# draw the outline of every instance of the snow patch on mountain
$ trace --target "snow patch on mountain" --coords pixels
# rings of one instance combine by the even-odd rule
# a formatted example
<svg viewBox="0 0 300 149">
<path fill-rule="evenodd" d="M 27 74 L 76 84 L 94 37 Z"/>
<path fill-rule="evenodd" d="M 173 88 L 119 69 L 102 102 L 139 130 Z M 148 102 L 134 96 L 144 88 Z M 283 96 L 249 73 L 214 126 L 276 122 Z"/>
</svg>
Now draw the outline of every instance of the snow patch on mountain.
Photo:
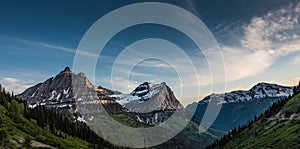
<svg viewBox="0 0 300 149">
<path fill-rule="evenodd" d="M 203 104 L 211 102 L 212 100 L 217 101 L 217 104 L 221 104 L 239 102 L 245 102 L 257 99 L 270 98 L 285 98 L 293 95 L 293 91 L 292 87 L 281 86 L 276 84 L 260 83 L 259 83 L 253 87 L 249 90 L 248 91 L 244 91 L 238 90 L 240 91 L 235 91 L 223 94 L 212 94 L 206 97 L 201 101 L 200 100 L 199 104 Z"/>
<path fill-rule="evenodd" d="M 86 123 L 86 119 L 85 121 L 84 116 L 80 117 L 77 117 L 77 121 Z"/>
<path fill-rule="evenodd" d="M 163 83 L 159 84 L 154 84 L 147 82 L 145 82 L 140 85 L 133 91 L 129 94 L 125 94 L 109 95 L 109 97 L 116 99 L 115 101 L 124 106 L 126 104 L 133 101 L 138 101 L 141 103 L 148 100 L 158 93 L 159 93 L 163 86 Z"/>
</svg>

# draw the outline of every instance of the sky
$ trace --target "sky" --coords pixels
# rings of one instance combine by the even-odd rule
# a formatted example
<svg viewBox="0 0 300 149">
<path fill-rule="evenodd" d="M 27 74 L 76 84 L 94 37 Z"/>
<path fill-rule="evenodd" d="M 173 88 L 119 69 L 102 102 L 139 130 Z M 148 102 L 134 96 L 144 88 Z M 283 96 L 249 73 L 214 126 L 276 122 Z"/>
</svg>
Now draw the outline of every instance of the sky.
<svg viewBox="0 0 300 149">
<path fill-rule="evenodd" d="M 208 62 L 206 57 L 214 57 L 215 53 L 209 53 L 205 49 L 201 49 L 184 33 L 170 27 L 158 24 L 142 24 L 129 27 L 116 34 L 103 49 L 100 56 L 87 53 L 82 53 L 98 60 L 95 68 L 95 80 L 91 81 L 95 84 L 128 93 L 141 83 L 145 81 L 150 81 L 155 83 L 166 82 L 172 89 L 179 100 L 185 105 L 199 100 L 213 92 L 221 93 L 236 90 L 247 90 L 259 82 L 267 82 L 285 85 L 295 85 L 300 79 L 300 71 L 298 67 L 300 63 L 300 2 L 293 0 L 274 0 L 270 1 L 252 0 L 232 0 L 224 1 L 220 0 L 140 1 L 136 0 L 120 1 L 103 0 L 99 1 L 56 0 L 46 1 L 30 0 L 26 1 L 18 0 L 2 1 L 0 7 L 0 83 L 10 91 L 20 93 L 31 86 L 44 81 L 48 78 L 57 74 L 67 66 L 73 67 L 76 51 L 84 35 L 95 22 L 113 10 L 132 4 L 144 2 L 161 2 L 174 5 L 184 9 L 196 16 L 206 25 L 218 43 L 225 64 L 220 64 L 217 57 Z M 211 78 L 223 78 L 223 73 L 211 75 L 211 67 L 225 69 L 225 79 L 216 79 L 213 83 Z M 152 55 L 150 53 L 158 53 L 162 56 L 168 56 L 164 59 L 150 58 L 141 60 L 140 57 Z M 186 26 L 193 32 L 200 33 L 201 28 Z M 193 67 L 183 57 L 187 57 L 192 61 Z M 176 18 L 178 14 L 174 13 L 168 20 Z M 176 53 L 176 49 L 181 49 L 184 54 Z M 129 19 L 133 16 L 129 15 L 120 19 Z M 192 75 L 194 70 L 197 75 Z M 112 28 L 117 25 L 111 24 Z"/>
</svg>

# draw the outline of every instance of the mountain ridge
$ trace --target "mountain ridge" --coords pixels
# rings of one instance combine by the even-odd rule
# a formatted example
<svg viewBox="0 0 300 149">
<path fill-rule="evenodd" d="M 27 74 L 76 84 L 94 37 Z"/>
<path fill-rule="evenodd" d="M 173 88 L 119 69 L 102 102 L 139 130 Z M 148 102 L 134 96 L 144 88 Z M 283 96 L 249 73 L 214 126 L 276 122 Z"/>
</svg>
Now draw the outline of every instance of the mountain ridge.
<svg viewBox="0 0 300 149">
<path fill-rule="evenodd" d="M 276 83 L 259 82 L 248 90 L 236 90 L 224 93 L 211 93 L 210 95 L 206 96 L 201 100 L 197 101 L 199 102 L 194 102 L 186 106 L 186 107 L 197 104 L 205 102 L 210 102 L 210 97 L 213 96 L 220 96 L 225 95 L 225 99 L 227 95 L 232 96 L 231 94 L 250 94 L 252 96 L 245 97 L 240 99 L 246 99 L 247 102 L 248 101 L 252 98 L 256 98 L 256 99 L 268 97 L 280 97 L 280 95 L 278 96 L 271 96 L 267 94 L 268 95 L 259 96 L 253 92 L 258 89 L 256 88 L 261 89 L 263 85 L 264 86 L 273 86 L 286 89 L 288 90 L 284 93 L 286 94 L 281 94 L 283 98 L 284 97 L 292 96 L 293 92 L 293 88 L 290 86 L 286 86 L 275 84 Z M 219 104 L 228 103 L 225 101 L 220 101 Z M 245 100 L 235 100 L 240 102 L 245 101 Z M 233 102 L 235 101 L 230 101 Z M 244 95 L 240 95 L 242 96 Z M 216 99 L 215 97 L 214 99 Z"/>
<path fill-rule="evenodd" d="M 53 77 L 52 77 L 41 83 L 39 83 L 27 89 L 22 93 L 17 96 L 27 101 L 30 108 L 34 108 L 39 105 L 44 105 L 49 108 L 55 108 L 57 111 L 70 114 L 69 116 L 80 121 L 87 121 L 87 119 L 92 119 L 92 116 L 84 119 L 79 110 L 87 110 L 85 109 L 78 109 L 78 104 L 82 105 L 103 104 L 119 104 L 129 112 L 136 114 L 136 119 L 141 122 L 154 125 L 163 122 L 169 117 L 178 109 L 183 109 L 183 107 L 174 95 L 171 89 L 164 82 L 157 86 L 155 93 L 152 93 L 145 98 L 140 93 L 138 96 L 136 91 L 144 85 L 148 85 L 148 82 L 145 82 L 140 85 L 133 91 L 129 94 L 123 94 L 120 92 L 111 90 L 100 86 L 96 86 L 91 83 L 83 72 L 76 74 L 68 67 L 66 68 Z M 124 96 L 122 100 L 130 100 L 127 98 L 134 98 L 139 97 L 140 99 L 130 101 L 125 105 L 120 102 L 120 98 L 116 98 L 117 97 Z M 147 86 L 149 87 L 147 92 L 154 90 L 152 86 Z"/>
<path fill-rule="evenodd" d="M 263 82 L 255 85 L 248 90 L 244 91 L 240 90 L 221 94 L 211 94 L 199 101 L 186 106 L 185 110 L 191 112 L 195 111 L 194 117 L 199 121 L 206 122 L 206 120 L 202 120 L 209 103 L 220 108 L 220 111 L 216 118 L 211 127 L 218 130 L 223 131 L 228 131 L 232 129 L 236 126 L 245 124 L 254 117 L 254 116 L 264 112 L 265 110 L 275 102 L 280 99 L 288 97 L 293 95 L 293 87 L 282 86 L 275 84 L 267 83 Z"/>
</svg>

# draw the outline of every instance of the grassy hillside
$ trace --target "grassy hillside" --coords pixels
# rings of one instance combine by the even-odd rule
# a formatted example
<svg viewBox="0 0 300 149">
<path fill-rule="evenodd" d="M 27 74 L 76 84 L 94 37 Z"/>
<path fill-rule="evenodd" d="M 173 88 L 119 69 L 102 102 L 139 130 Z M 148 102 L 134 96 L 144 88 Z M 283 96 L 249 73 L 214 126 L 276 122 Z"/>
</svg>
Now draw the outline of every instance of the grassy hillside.
<svg viewBox="0 0 300 149">
<path fill-rule="evenodd" d="M 195 148 L 195 149 L 202 148 L 208 144 L 213 142 L 214 140 L 218 138 L 224 134 L 224 132 L 220 132 L 209 128 L 206 133 L 199 134 L 199 124 L 200 123 L 195 120 L 191 120 L 189 123 L 180 133 L 170 140 L 160 145 L 152 147 L 153 149 L 158 148 L 187 148 L 187 147 L 192 149 Z M 123 111 L 124 109 L 118 104 L 110 104 L 108 105 L 104 105 L 105 108 L 112 117 L 118 122 L 128 126 L 136 128 L 141 128 L 150 127 L 152 126 L 148 125 L 138 122 L 133 118 L 135 116 Z M 110 130 L 109 129 L 109 133 L 111 133 L 111 135 L 115 135 L 117 136 L 119 134 L 114 134 L 114 131 Z M 180 122 L 181 121 L 185 121 L 184 119 L 180 118 L 176 119 Z M 96 124 L 100 122 L 94 121 L 96 122 L 91 123 L 91 125 L 98 125 Z"/>
<path fill-rule="evenodd" d="M 199 129 L 204 129 L 204 126 L 198 124 L 200 123 L 193 119 L 188 123 L 188 124 L 179 134 L 169 141 L 161 145 L 162 147 L 167 148 L 183 148 L 196 149 L 203 148 L 207 145 L 211 143 L 216 139 L 225 134 L 222 132 L 208 128 L 209 129 L 205 132 L 200 134 L 199 131 Z M 159 147 L 157 148 L 160 148 L 160 146 Z"/>
<path fill-rule="evenodd" d="M 57 112 L 55 109 L 50 109 L 43 106 L 38 106 L 34 109 L 30 109 L 25 101 L 21 100 L 17 97 L 7 92 L 2 88 L 0 83 L 0 148 L 14 148 L 19 147 L 30 148 L 34 147 L 41 148 L 39 147 L 48 148 L 96 148 L 105 149 L 110 148 L 114 149 L 121 148 L 108 142 L 101 138 L 96 134 L 84 123 L 75 121 L 67 117 L 66 114 Z M 127 122 L 132 119 L 120 119 Z"/>
<path fill-rule="evenodd" d="M 250 125 L 244 130 L 239 133 L 232 139 L 222 147 L 216 147 L 219 148 L 277 148 L 300 148 L 300 116 L 300 95 L 299 93 L 287 101 L 280 110 L 269 117 L 264 116 L 264 115 L 252 124 Z"/>
<path fill-rule="evenodd" d="M 28 147 L 30 146 L 35 147 L 44 147 L 53 148 L 54 146 L 57 148 L 88 148 L 90 144 L 75 137 L 71 137 L 63 132 L 59 132 L 55 135 L 49 132 L 49 129 L 43 129 L 37 125 L 36 121 L 31 119 L 31 120 L 26 119 L 22 114 L 22 104 L 18 103 L 16 100 L 12 100 L 12 101 L 8 103 L 8 108 L 3 107 L 5 106 L 0 105 L 0 146 L 5 148 Z"/>
<path fill-rule="evenodd" d="M 294 113 L 300 113 L 300 94 L 297 94 L 297 95 L 287 102 L 287 104 L 283 107 L 282 111 L 289 116 Z"/>
</svg>

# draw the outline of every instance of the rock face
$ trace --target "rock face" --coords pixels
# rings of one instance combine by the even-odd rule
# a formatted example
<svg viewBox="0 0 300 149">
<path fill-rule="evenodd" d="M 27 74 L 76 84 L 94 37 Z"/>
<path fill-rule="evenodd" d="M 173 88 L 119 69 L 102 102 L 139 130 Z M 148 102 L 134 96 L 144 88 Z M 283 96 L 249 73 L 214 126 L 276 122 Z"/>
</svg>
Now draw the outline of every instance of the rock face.
<svg viewBox="0 0 300 149">
<path fill-rule="evenodd" d="M 293 91 L 292 87 L 287 87 L 274 84 L 263 83 L 259 83 L 247 91 L 234 91 L 229 93 L 221 94 L 212 94 L 206 97 L 202 100 L 197 103 L 190 104 L 186 108 L 187 111 L 195 111 L 195 117 L 200 121 L 201 121 L 208 105 L 210 103 L 221 108 L 220 112 L 216 119 L 212 125 L 212 128 L 217 129 L 223 131 L 227 131 L 234 128 L 236 126 L 242 125 L 246 124 L 249 120 L 253 119 L 255 115 L 257 116 L 266 110 L 275 102 L 280 99 L 288 97 L 293 95 Z M 205 120 L 202 121 L 205 123 Z"/>
<path fill-rule="evenodd" d="M 246 91 L 233 91 L 229 93 L 221 94 L 213 94 L 206 97 L 201 101 L 198 103 L 209 103 L 211 100 L 211 96 L 217 97 L 217 96 L 221 97 L 214 99 L 218 101 L 218 104 L 244 102 L 248 102 L 248 101 L 261 99 L 268 98 L 282 98 L 291 96 L 293 93 L 293 91 L 292 87 L 291 87 L 280 86 L 276 84 L 260 83 L 256 84 L 258 85 L 253 86 L 250 90 Z"/>
<path fill-rule="evenodd" d="M 29 88 L 19 95 L 18 96 L 23 99 L 27 101 L 29 108 L 34 108 L 39 105 L 43 105 L 49 108 L 55 108 L 57 111 L 70 114 L 74 114 L 74 117 L 83 120 L 78 112 L 78 109 L 76 105 L 76 101 L 80 102 L 84 102 L 88 98 L 95 100 L 95 102 L 101 102 L 100 97 L 109 94 L 118 93 L 113 91 L 106 89 L 102 87 L 97 87 L 92 84 L 83 73 L 76 74 L 72 72 L 69 67 L 67 67 L 57 75 L 48 79 L 44 82 Z M 74 95 L 74 89 L 77 89 L 76 95 Z M 76 84 L 76 88 L 72 87 Z M 104 102 L 106 101 L 101 101 Z"/>
<path fill-rule="evenodd" d="M 80 121 L 85 121 L 91 118 L 90 114 L 86 115 L 82 115 L 82 113 L 95 113 L 99 112 L 98 108 L 99 104 L 110 106 L 116 106 L 117 103 L 126 111 L 135 117 L 137 121 L 145 123 L 150 125 L 154 125 L 163 122 L 167 119 L 177 110 L 183 110 L 184 108 L 176 98 L 170 88 L 164 83 L 151 85 L 151 83 L 145 82 L 140 85 L 133 91 L 129 94 L 123 94 L 117 91 L 113 91 L 100 86 L 94 86 L 83 73 L 74 74 L 69 67 L 67 67 L 57 75 L 48 79 L 44 82 L 29 88 L 19 95 L 19 97 L 27 101 L 29 108 L 34 108 L 39 105 L 43 105 L 49 108 L 55 108 L 57 111 L 65 113 Z"/>
<path fill-rule="evenodd" d="M 167 119 L 177 110 L 184 110 L 184 109 L 180 102 L 177 100 L 172 91 L 165 82 L 158 84 L 154 84 L 147 82 L 141 84 L 134 90 L 129 94 L 122 94 L 109 96 L 115 99 L 115 101 L 119 103 L 131 113 L 135 113 L 136 116 L 139 121 L 152 125 L 163 122 Z"/>
<path fill-rule="evenodd" d="M 148 82 L 145 82 L 140 85 L 133 91 L 129 94 L 122 94 L 109 96 L 112 97 L 119 103 L 129 110 L 129 111 L 136 112 L 144 113 L 153 111 L 158 110 L 171 110 L 182 109 L 183 107 L 180 103 L 176 98 L 171 90 L 166 84 L 165 82 L 158 84 L 152 84 Z"/>
</svg>

